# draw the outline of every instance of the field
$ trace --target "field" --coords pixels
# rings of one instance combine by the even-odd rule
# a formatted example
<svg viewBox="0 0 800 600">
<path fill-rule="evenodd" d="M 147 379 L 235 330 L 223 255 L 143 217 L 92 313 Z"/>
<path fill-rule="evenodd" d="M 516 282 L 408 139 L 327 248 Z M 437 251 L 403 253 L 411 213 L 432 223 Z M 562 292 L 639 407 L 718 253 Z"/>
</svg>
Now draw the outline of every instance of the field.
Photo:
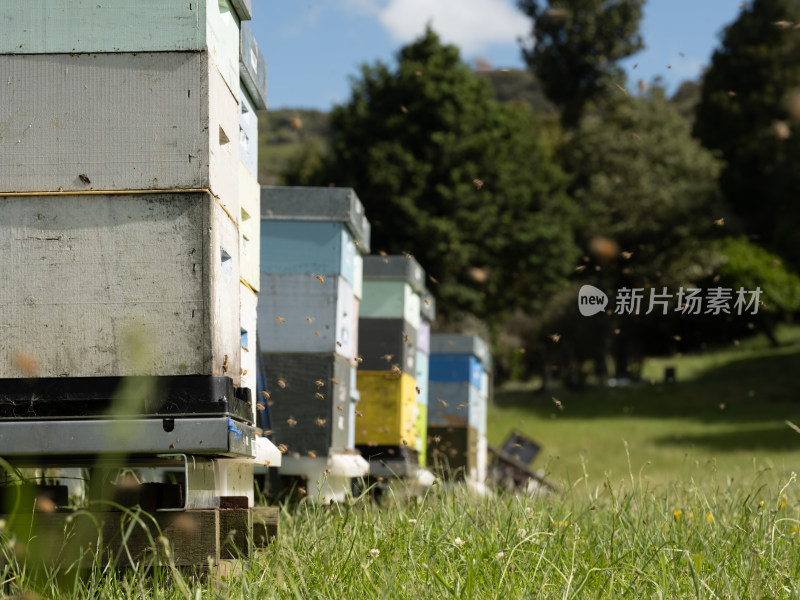
<svg viewBox="0 0 800 600">
<path fill-rule="evenodd" d="M 64 588 L 17 567 L 8 531 L 3 532 L 3 591 L 16 597 L 197 598 L 800 598 L 800 492 L 795 474 L 800 458 L 800 435 L 784 422 L 800 423 L 800 409 L 796 402 L 796 369 L 800 360 L 800 330 L 789 327 L 778 332 L 783 346 L 774 349 L 758 338 L 729 349 L 647 363 L 644 372 L 649 379 L 662 380 L 665 365 L 676 367 L 677 383 L 652 383 L 626 388 L 537 394 L 523 387 L 499 390 L 490 418 L 490 443 L 500 443 L 510 429 L 517 428 L 540 442 L 544 448 L 533 464 L 561 488 L 559 493 L 532 497 L 502 493 L 482 498 L 440 482 L 421 497 L 410 497 L 399 484 L 380 506 L 363 498 L 342 506 L 319 507 L 306 503 L 283 511 L 279 542 L 247 562 L 233 576 L 204 581 L 166 568 L 153 575 L 97 571 L 79 586 Z"/>
</svg>

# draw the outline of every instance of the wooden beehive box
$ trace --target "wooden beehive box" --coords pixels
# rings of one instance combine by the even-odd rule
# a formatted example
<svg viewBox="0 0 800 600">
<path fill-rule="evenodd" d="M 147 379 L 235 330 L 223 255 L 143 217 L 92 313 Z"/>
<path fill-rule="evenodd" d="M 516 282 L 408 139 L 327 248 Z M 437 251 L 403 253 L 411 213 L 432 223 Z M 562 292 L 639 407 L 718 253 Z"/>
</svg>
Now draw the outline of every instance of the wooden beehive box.
<svg viewBox="0 0 800 600">
<path fill-rule="evenodd" d="M 354 407 L 350 392 L 351 365 L 348 360 L 336 354 L 272 353 L 265 352 L 263 356 L 269 391 L 274 443 L 286 445 L 291 456 L 325 457 L 331 452 L 344 452 L 353 440 L 352 432 Z"/>
<path fill-rule="evenodd" d="M 22 2 L 3 2 L 0 6 L 0 54 L 59 54 L 208 51 L 213 58 L 229 88 L 238 96 L 240 37 L 239 17 L 229 0 L 198 0 L 183 2 L 156 0 L 103 0 L 99 2 L 83 0 L 35 0 Z"/>
<path fill-rule="evenodd" d="M 403 319 L 367 319 L 359 318 L 358 343 L 359 355 L 361 359 L 360 368 L 369 371 L 392 371 L 394 366 L 413 377 L 415 373 L 416 353 L 416 330 Z"/>
<path fill-rule="evenodd" d="M 364 415 L 356 421 L 356 445 L 407 446 L 412 449 L 416 449 L 416 421 L 417 417 L 415 381 L 413 377 L 405 373 L 399 376 L 385 371 L 365 371 L 359 369 L 357 382 L 360 398 L 357 409 Z"/>
<path fill-rule="evenodd" d="M 0 329 L 4 334 L 0 352 L 0 379 L 34 375 L 40 377 L 104 377 L 138 375 L 229 375 L 237 386 L 240 380 L 240 310 L 238 232 L 235 224 L 213 196 L 205 193 L 38 196 L 0 196 L 0 257 Z M 30 357 L 26 369 L 19 356 Z"/>
<path fill-rule="evenodd" d="M 468 426 L 472 427 L 481 433 L 485 433 L 484 403 L 480 395 L 479 390 L 467 382 L 437 382 L 431 381 L 429 385 L 428 410 L 428 425 L 445 426 Z"/>
<path fill-rule="evenodd" d="M 238 221 L 238 107 L 235 97 L 207 52 L 140 52 L 136 53 L 0 55 L 0 71 L 3 75 L 3 111 L 8 116 L 0 142 L 0 192 L 67 192 L 153 190 L 211 190 L 234 221 Z"/>
</svg>

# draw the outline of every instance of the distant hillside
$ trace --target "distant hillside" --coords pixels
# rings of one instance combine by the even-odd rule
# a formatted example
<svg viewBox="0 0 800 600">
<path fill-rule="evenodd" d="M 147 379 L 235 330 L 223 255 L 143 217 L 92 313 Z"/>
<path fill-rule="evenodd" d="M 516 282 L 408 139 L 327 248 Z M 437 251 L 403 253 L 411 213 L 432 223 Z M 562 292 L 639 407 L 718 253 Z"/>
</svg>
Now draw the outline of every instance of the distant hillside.
<svg viewBox="0 0 800 600">
<path fill-rule="evenodd" d="M 282 109 L 268 112 L 259 119 L 259 182 L 264 185 L 279 185 L 283 183 L 282 176 L 291 162 L 306 148 L 310 146 L 327 147 L 330 131 L 328 113 L 314 110 L 294 109 Z"/>
<path fill-rule="evenodd" d="M 259 119 L 259 183 L 266 185 L 280 185 L 284 183 L 283 175 L 293 160 L 299 157 L 304 150 L 312 146 L 326 151 L 330 134 L 329 114 L 321 111 L 300 109 L 282 109 L 268 112 Z M 527 70 L 476 70 L 476 75 L 489 80 L 495 91 L 495 99 L 500 102 L 516 102 L 528 104 L 535 111 L 549 113 L 555 109 L 545 97 L 534 76 Z"/>
</svg>

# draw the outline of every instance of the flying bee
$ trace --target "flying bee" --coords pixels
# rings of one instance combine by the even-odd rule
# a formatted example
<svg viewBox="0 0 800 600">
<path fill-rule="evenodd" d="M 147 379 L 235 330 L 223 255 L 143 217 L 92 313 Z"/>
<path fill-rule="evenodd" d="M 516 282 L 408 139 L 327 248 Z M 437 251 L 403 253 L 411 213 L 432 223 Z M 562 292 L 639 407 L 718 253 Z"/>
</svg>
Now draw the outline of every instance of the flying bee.
<svg viewBox="0 0 800 600">
<path fill-rule="evenodd" d="M 318 389 L 319 388 L 323 387 L 325 385 L 323 381 L 321 380 L 316 380 L 315 383 Z"/>
<path fill-rule="evenodd" d="M 304 317 L 309 324 L 313 322 L 313 318 L 309 316 Z"/>
<path fill-rule="evenodd" d="M 558 409 L 563 411 L 564 409 L 563 405 L 562 405 L 561 401 L 553 397 L 552 400 Z"/>
<path fill-rule="evenodd" d="M 431 304 L 431 303 L 430 299 L 426 298 L 424 301 L 424 302 L 426 306 L 430 306 Z"/>
<path fill-rule="evenodd" d="M 324 277 L 321 275 L 315 275 L 315 277 L 320 283 L 324 283 Z"/>
<path fill-rule="evenodd" d="M 86 184 L 90 184 L 91 182 L 90 178 L 85 173 L 81 173 L 78 177 L 82 182 Z"/>
<path fill-rule="evenodd" d="M 408 342 L 409 338 L 409 335 L 403 332 L 403 340 L 404 342 Z"/>
<path fill-rule="evenodd" d="M 725 225 L 725 220 L 724 218 L 720 218 L 720 219 L 714 221 L 714 223 L 715 225 L 720 227 Z"/>
<path fill-rule="evenodd" d="M 263 398 L 268 399 L 270 398 L 270 394 L 266 391 L 261 391 Z"/>
<path fill-rule="evenodd" d="M 436 278 L 431 275 L 429 275 L 428 278 L 431 282 L 435 284 L 439 284 L 439 282 Z"/>
<path fill-rule="evenodd" d="M 575 268 L 576 273 L 577 272 L 581 272 L 585 270 L 586 268 L 586 266 L 584 265 L 580 265 Z"/>
<path fill-rule="evenodd" d="M 292 427 L 296 426 L 297 422 L 297 421 L 292 418 L 288 418 L 290 419 L 287 419 L 287 424 L 291 427 Z"/>
<path fill-rule="evenodd" d="M 557 343 L 560 341 L 561 337 L 561 335 L 557 333 L 556 333 L 548 335 L 549 339 L 555 343 Z"/>
<path fill-rule="evenodd" d="M 359 412 L 361 411 L 356 410 L 355 412 L 355 416 L 358 417 L 363 417 L 363 413 Z"/>
<path fill-rule="evenodd" d="M 317 456 L 316 453 L 312 451 L 308 451 L 308 453 L 309 457 L 314 458 L 318 457 Z"/>
<path fill-rule="evenodd" d="M 272 435 L 273 431 L 271 430 L 264 430 L 263 433 L 264 436 L 267 436 Z"/>
<path fill-rule="evenodd" d="M 276 317 L 276 320 L 280 323 L 284 323 L 285 321 L 285 319 L 281 317 Z"/>
<path fill-rule="evenodd" d="M 439 399 L 439 401 L 442 407 L 445 408 L 447 407 L 447 402 L 441 399 Z"/>
<path fill-rule="evenodd" d="M 320 427 L 322 427 L 326 424 L 326 420 L 321 418 L 317 418 L 315 421 L 316 425 Z"/>
<path fill-rule="evenodd" d="M 321 335 L 319 331 L 315 331 L 314 334 L 314 336 L 318 338 L 322 336 Z"/>
<path fill-rule="evenodd" d="M 421 392 L 421 388 L 418 386 L 416 386 L 416 390 L 417 394 L 420 394 Z"/>
<path fill-rule="evenodd" d="M 476 190 L 480 190 L 482 187 L 484 182 L 478 178 L 474 178 L 472 182 Z"/>
<path fill-rule="evenodd" d="M 341 348 L 343 346 L 342 342 L 338 341 L 336 342 L 337 346 Z"/>
<path fill-rule="evenodd" d="M 281 453 L 286 453 L 288 449 L 288 447 L 284 444 L 280 444 L 279 443 L 278 448 Z"/>
<path fill-rule="evenodd" d="M 281 389 L 285 389 L 286 385 L 286 382 L 282 378 L 277 380 L 277 384 Z"/>
<path fill-rule="evenodd" d="M 400 110 L 405 114 L 409 113 L 408 112 L 407 106 L 401 105 Z"/>
<path fill-rule="evenodd" d="M 325 399 L 323 394 L 322 394 L 318 392 L 314 394 L 315 398 L 320 400 L 324 400 Z"/>
<path fill-rule="evenodd" d="M 620 253 L 623 258 L 623 259 L 627 260 L 631 258 L 633 254 L 632 252 L 627 251 L 623 251 Z"/>
<path fill-rule="evenodd" d="M 337 405 L 337 410 L 342 411 L 343 411 L 343 407 L 341 405 Z"/>
<path fill-rule="evenodd" d="M 331 472 L 331 469 L 327 468 L 326 470 L 325 468 L 325 473 L 328 474 L 332 473 Z"/>
<path fill-rule="evenodd" d="M 396 365 L 392 365 L 392 371 L 395 375 L 400 376 L 402 373 L 402 371 L 399 366 L 395 364 Z"/>
<path fill-rule="evenodd" d="M 265 405 L 261 404 L 262 403 L 257 403 L 257 409 L 261 411 L 265 410 Z"/>
<path fill-rule="evenodd" d="M 363 362 L 363 358 L 359 356 L 360 357 L 355 357 L 355 362 L 360 364 L 361 363 Z"/>
<path fill-rule="evenodd" d="M 394 356 L 390 354 L 386 354 L 381 357 L 382 358 L 388 363 L 389 362 L 390 362 L 393 357 Z"/>
<path fill-rule="evenodd" d="M 332 377 L 331 380 L 332 383 L 336 385 L 337 384 L 339 383 L 338 379 L 334 377 Z"/>
<path fill-rule="evenodd" d="M 386 257 L 387 255 L 388 254 L 384 251 L 379 251 L 378 255 L 379 254 L 382 257 Z"/>
<path fill-rule="evenodd" d="M 413 258 L 413 256 L 410 252 L 406 251 L 402 251 L 404 252 L 402 253 L 405 258 L 409 260 Z"/>
</svg>

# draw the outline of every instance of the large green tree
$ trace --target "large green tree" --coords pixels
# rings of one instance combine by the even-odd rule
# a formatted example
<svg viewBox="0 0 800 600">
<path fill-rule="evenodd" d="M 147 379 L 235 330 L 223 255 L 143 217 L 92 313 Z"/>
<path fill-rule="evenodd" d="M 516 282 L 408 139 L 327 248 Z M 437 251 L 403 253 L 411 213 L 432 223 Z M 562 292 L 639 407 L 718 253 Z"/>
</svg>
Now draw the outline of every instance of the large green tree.
<svg viewBox="0 0 800 600">
<path fill-rule="evenodd" d="M 797 234 L 800 223 L 800 202 L 797 197 L 800 186 L 800 30 L 796 27 L 800 19 L 800 0 L 753 0 L 724 32 L 721 47 L 714 53 L 711 65 L 703 80 L 701 101 L 698 106 L 694 131 L 706 147 L 720 152 L 726 163 L 720 182 L 722 191 L 732 208 L 742 217 L 748 232 L 761 243 L 789 259 L 795 268 L 800 268 L 800 245 Z"/>
<path fill-rule="evenodd" d="M 541 83 L 548 98 L 561 109 L 562 124 L 571 128 L 578 124 L 587 104 L 601 97 L 616 84 L 624 84 L 624 73 L 616 63 L 645 47 L 638 33 L 644 0 L 518 0 L 519 8 L 533 19 L 533 46 L 522 49 L 526 61 Z"/>
<path fill-rule="evenodd" d="M 444 45 L 430 28 L 421 38 L 400 50 L 395 69 L 381 63 L 362 67 L 361 76 L 352 83 L 352 98 L 331 113 L 331 151 L 316 170 L 313 160 L 304 160 L 305 176 L 289 181 L 355 187 L 373 225 L 373 248 L 391 253 L 410 251 L 439 283 L 433 286 L 442 313 L 470 312 L 495 323 L 516 305 L 535 306 L 561 285 L 577 254 L 569 230 L 562 217 L 566 179 L 541 136 L 541 127 L 528 108 L 495 103 L 489 84 L 472 73 L 454 46 Z"/>
</svg>

